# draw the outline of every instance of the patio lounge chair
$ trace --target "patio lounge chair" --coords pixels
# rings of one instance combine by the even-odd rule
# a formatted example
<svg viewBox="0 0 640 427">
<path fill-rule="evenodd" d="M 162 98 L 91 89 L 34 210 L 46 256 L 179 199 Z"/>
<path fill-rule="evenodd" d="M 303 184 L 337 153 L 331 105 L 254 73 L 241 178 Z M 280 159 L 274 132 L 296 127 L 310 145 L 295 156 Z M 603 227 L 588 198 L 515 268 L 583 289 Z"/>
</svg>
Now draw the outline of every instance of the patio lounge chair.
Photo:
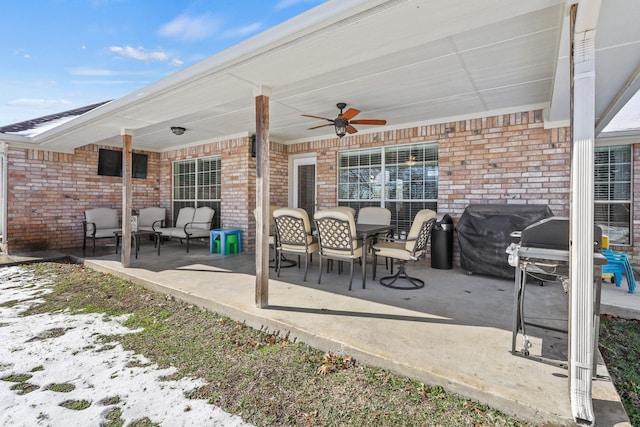
<svg viewBox="0 0 640 427">
<path fill-rule="evenodd" d="M 138 230 L 145 231 L 154 231 L 154 225 L 155 223 L 157 228 L 164 228 L 165 226 L 166 211 L 164 208 L 156 207 L 149 207 L 147 208 L 143 208 L 139 210 L 138 219 Z"/>
<path fill-rule="evenodd" d="M 84 211 L 83 230 L 83 255 L 85 254 L 87 238 L 92 239 L 93 245 L 93 254 L 95 254 L 95 243 L 96 239 L 113 238 L 115 243 L 115 232 L 122 231 L 119 222 L 118 210 L 111 208 L 95 208 Z"/>
<path fill-rule="evenodd" d="M 299 258 L 303 253 L 305 257 L 305 272 L 303 281 L 306 281 L 310 256 L 319 250 L 317 239 L 312 236 L 311 227 L 308 215 L 304 209 L 296 208 L 281 208 L 274 211 L 273 215 L 276 228 L 276 258 L 277 262 L 276 267 L 278 277 L 280 276 L 281 264 L 283 260 L 281 254 L 286 253 L 297 254 Z"/>
<path fill-rule="evenodd" d="M 157 226 L 157 223 L 154 223 L 153 230 L 160 233 L 162 237 L 171 238 L 177 238 L 181 241 L 186 240 L 187 244 L 187 253 L 189 252 L 190 240 L 198 238 L 209 238 L 214 214 L 214 210 L 206 206 L 197 208 L 189 207 L 181 208 L 176 219 L 175 227 L 162 228 Z"/>
<path fill-rule="evenodd" d="M 424 280 L 409 276 L 406 271 L 406 263 L 409 261 L 415 261 L 424 257 L 433 226 L 436 220 L 436 212 L 429 209 L 423 209 L 416 214 L 406 240 L 400 240 L 388 239 L 378 242 L 373 246 L 374 252 L 374 280 L 375 278 L 375 268 L 377 256 L 384 256 L 390 258 L 397 260 L 399 265 L 398 272 L 394 275 L 384 277 L 380 279 L 380 283 L 384 286 L 396 289 L 418 289 L 424 287 Z M 394 285 L 398 278 L 406 279 L 410 282 L 411 286 Z"/>
</svg>

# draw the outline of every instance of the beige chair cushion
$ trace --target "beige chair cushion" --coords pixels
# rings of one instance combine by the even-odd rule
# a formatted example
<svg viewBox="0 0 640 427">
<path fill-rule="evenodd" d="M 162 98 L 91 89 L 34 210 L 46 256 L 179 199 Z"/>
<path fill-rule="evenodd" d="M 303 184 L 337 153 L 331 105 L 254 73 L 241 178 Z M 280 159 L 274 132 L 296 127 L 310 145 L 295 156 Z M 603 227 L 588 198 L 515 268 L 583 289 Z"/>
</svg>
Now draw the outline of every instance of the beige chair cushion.
<svg viewBox="0 0 640 427">
<path fill-rule="evenodd" d="M 191 238 L 210 237 L 211 224 L 215 211 L 208 207 L 201 207 L 196 209 L 192 207 L 185 207 L 180 209 L 175 227 L 171 227 L 159 229 L 163 236 L 166 236 L 178 238 L 187 238 L 187 233 L 185 233 L 185 225 L 189 224 L 187 230 Z"/>
<path fill-rule="evenodd" d="M 283 216 L 288 216 L 301 219 L 303 223 L 304 231 L 306 235 L 308 250 L 309 253 L 314 253 L 318 251 L 319 247 L 316 238 L 312 236 L 311 225 L 307 212 L 303 209 L 299 208 L 278 208 L 273 213 L 274 223 L 276 218 Z M 306 253 L 306 250 L 304 246 L 304 240 L 302 240 L 299 245 L 285 244 L 284 242 L 281 246 L 283 251 L 289 252 Z"/>
<path fill-rule="evenodd" d="M 357 224 L 374 224 L 389 225 L 391 221 L 391 212 L 389 209 L 380 207 L 364 207 L 359 210 L 357 220 Z"/>
<path fill-rule="evenodd" d="M 119 224 L 118 210 L 111 208 L 96 208 L 85 211 L 85 219 L 87 223 L 87 237 L 92 237 L 95 225 L 95 238 L 111 237 L 115 237 L 114 232 L 122 230 Z"/>
<path fill-rule="evenodd" d="M 153 224 L 157 221 L 164 221 L 166 217 L 166 211 L 164 208 L 156 207 L 150 207 L 146 208 L 139 209 L 138 222 L 138 230 L 153 230 Z M 160 223 L 156 224 L 156 228 L 161 228 Z"/>
<path fill-rule="evenodd" d="M 415 240 L 418 236 L 423 223 L 428 220 L 432 218 L 436 218 L 437 216 L 436 212 L 432 210 L 428 209 L 423 209 L 418 212 L 415 216 L 411 227 L 407 236 L 407 241 L 405 247 L 407 251 L 412 252 L 414 251 L 416 241 Z"/>
<path fill-rule="evenodd" d="M 374 245 L 376 252 L 376 256 L 389 257 L 404 260 L 409 260 L 413 259 L 410 252 L 406 250 L 406 243 L 404 242 L 380 241 Z"/>
<path fill-rule="evenodd" d="M 355 218 L 356 213 L 355 209 L 347 206 L 335 206 L 337 207 L 326 208 L 328 209 L 323 209 L 323 211 L 337 211 L 349 213 Z"/>
<path fill-rule="evenodd" d="M 193 222 L 195 208 L 191 207 L 184 207 L 179 210 L 178 217 L 175 224 L 175 228 L 183 228 L 188 223 Z"/>
<path fill-rule="evenodd" d="M 319 211 L 314 214 L 314 219 L 319 219 L 328 217 L 337 219 L 345 221 L 349 221 L 352 236 L 356 237 L 356 226 L 354 218 L 353 210 L 352 208 L 342 209 L 347 207 L 337 207 Z"/>
<path fill-rule="evenodd" d="M 351 234 L 353 237 L 353 255 L 351 255 L 349 250 L 341 250 L 326 248 L 322 248 L 323 254 L 342 257 L 357 258 L 362 257 L 362 246 L 359 239 L 358 241 L 355 221 L 351 208 L 343 209 L 332 208 L 316 212 L 313 219 L 334 218 L 343 221 L 348 221 Z"/>
<path fill-rule="evenodd" d="M 171 237 L 187 239 L 187 235 L 183 228 L 173 227 L 175 228 L 163 229 L 161 230 L 163 235 L 167 235 Z M 193 228 L 187 228 L 189 234 L 189 238 L 193 238 L 210 237 L 210 230 L 206 230 Z"/>
<path fill-rule="evenodd" d="M 192 224 L 187 228 L 192 229 L 196 229 L 209 231 L 211 228 L 211 223 L 215 212 L 212 208 L 204 206 L 196 209 L 193 218 Z"/>
</svg>

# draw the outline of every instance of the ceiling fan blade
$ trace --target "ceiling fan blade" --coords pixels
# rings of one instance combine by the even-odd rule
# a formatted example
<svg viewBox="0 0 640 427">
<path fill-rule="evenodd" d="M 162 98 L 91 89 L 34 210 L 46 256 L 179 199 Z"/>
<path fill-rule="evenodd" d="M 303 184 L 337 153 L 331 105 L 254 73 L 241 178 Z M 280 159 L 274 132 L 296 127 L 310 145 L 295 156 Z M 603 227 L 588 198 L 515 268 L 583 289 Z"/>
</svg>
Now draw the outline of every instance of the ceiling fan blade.
<svg viewBox="0 0 640 427">
<path fill-rule="evenodd" d="M 384 125 L 386 124 L 386 120 L 372 119 L 363 119 L 359 120 L 353 120 L 349 122 L 353 124 L 372 125 Z"/>
<path fill-rule="evenodd" d="M 358 110 L 353 108 L 349 108 L 347 111 L 342 114 L 342 118 L 345 119 L 349 120 L 361 112 Z"/>
<path fill-rule="evenodd" d="M 349 124 L 346 128 L 347 133 L 352 134 L 357 132 L 357 129 Z"/>
<path fill-rule="evenodd" d="M 313 118 L 324 120 L 328 121 L 333 122 L 333 119 L 326 118 L 324 117 L 311 115 L 303 114 L 301 116 Z"/>
<path fill-rule="evenodd" d="M 309 128 L 307 129 L 310 130 L 311 130 L 327 126 L 333 126 L 333 123 L 328 123 L 330 124 L 325 124 Z"/>
</svg>

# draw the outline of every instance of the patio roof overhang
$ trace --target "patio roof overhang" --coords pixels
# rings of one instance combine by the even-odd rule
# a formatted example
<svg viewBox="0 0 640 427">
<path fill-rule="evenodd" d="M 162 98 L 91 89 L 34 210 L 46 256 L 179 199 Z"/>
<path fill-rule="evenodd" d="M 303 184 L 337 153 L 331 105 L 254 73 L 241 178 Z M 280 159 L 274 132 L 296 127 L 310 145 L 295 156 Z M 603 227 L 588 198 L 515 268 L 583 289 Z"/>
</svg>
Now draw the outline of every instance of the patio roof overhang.
<svg viewBox="0 0 640 427">
<path fill-rule="evenodd" d="M 21 141 L 44 149 L 67 152 L 90 143 L 121 146 L 120 129 L 125 128 L 134 131 L 133 148 L 160 151 L 255 133 L 255 87 L 270 87 L 270 139 L 288 144 L 336 136 L 330 127 L 309 131 L 318 122 L 300 115 L 309 114 L 330 117 L 337 115 L 336 102 L 344 102 L 362 111 L 361 118 L 386 118 L 385 127 L 358 126 L 361 133 L 544 108 L 547 127 L 569 124 L 569 81 L 568 12 L 569 0 L 540 0 L 533 2 L 494 0 L 489 2 L 432 0 L 332 0 L 205 60 L 135 92 L 97 108 L 62 125 Z M 596 122 L 600 130 L 637 88 L 640 59 L 640 29 L 633 20 L 640 15 L 640 3 L 623 0 L 603 1 L 597 40 Z M 188 131 L 179 137 L 171 133 L 170 126 L 184 126 Z"/>
</svg>

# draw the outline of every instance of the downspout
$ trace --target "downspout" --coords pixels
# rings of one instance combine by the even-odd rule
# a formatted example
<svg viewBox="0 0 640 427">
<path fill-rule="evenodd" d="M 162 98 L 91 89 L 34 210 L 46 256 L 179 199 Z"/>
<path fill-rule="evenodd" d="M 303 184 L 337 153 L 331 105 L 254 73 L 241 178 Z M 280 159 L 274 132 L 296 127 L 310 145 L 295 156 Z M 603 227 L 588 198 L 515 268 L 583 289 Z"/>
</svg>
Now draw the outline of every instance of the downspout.
<svg viewBox="0 0 640 427">
<path fill-rule="evenodd" d="M 0 234 L 2 238 L 0 242 L 0 251 L 7 254 L 8 245 L 7 242 L 7 223 L 8 207 L 7 203 L 8 185 L 8 163 L 6 153 L 7 144 L 3 142 L 0 146 L 1 176 L 2 181 L 0 191 Z"/>
<path fill-rule="evenodd" d="M 594 249 L 593 245 L 594 233 L 594 160 L 595 138 L 595 38 L 600 8 L 601 0 L 580 0 L 577 4 L 571 5 L 571 111 L 571 128 L 572 134 L 571 157 L 571 195 L 570 211 L 571 230 L 570 263 L 569 343 L 570 395 L 573 417 L 578 425 L 593 425 L 595 421 L 592 402 L 592 385 L 594 352 L 594 282 L 593 261 Z"/>
</svg>

